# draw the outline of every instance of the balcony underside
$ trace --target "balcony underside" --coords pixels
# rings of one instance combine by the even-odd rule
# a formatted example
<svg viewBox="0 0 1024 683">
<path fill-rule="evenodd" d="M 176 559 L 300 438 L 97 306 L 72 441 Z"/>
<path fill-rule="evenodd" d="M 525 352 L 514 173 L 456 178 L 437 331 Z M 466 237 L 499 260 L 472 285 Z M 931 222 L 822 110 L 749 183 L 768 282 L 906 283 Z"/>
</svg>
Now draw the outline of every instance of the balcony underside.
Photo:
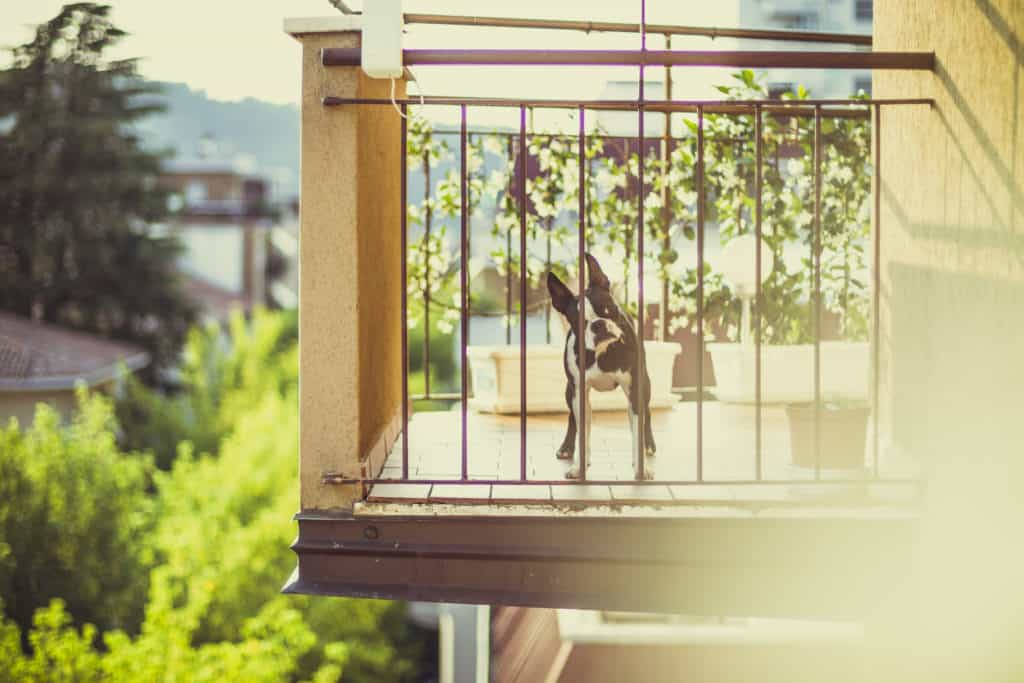
<svg viewBox="0 0 1024 683">
<path fill-rule="evenodd" d="M 626 507 L 616 511 L 591 507 L 579 512 L 549 507 L 478 505 L 363 505 L 355 515 L 298 514 L 299 534 L 294 546 L 299 566 L 284 590 L 293 593 L 431 601 L 747 616 L 861 619 L 910 595 L 914 584 L 915 516 L 910 506 L 864 502 L 857 505 L 786 506 L 731 504 L 712 506 L 677 505 L 670 508 Z"/>
</svg>

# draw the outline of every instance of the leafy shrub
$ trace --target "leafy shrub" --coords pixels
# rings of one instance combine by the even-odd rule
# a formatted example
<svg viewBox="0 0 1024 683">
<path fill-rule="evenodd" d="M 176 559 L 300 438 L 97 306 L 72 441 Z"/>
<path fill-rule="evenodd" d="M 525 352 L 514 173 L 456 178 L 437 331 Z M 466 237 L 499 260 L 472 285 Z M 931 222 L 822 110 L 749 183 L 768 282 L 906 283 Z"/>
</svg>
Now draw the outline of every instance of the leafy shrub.
<svg viewBox="0 0 1024 683">
<path fill-rule="evenodd" d="M 117 415 L 122 428 L 122 445 L 131 450 L 152 450 L 158 468 L 166 470 L 174 463 L 180 441 L 188 441 L 198 453 L 215 453 L 222 439 L 235 425 L 240 415 L 270 389 L 282 394 L 298 383 L 297 318 L 292 314 L 256 311 L 250 324 L 239 312 L 232 316 L 227 334 L 216 324 L 193 328 L 188 335 L 180 369 L 183 390 L 174 395 L 166 395 L 134 379 L 128 381 L 125 396 L 117 404 Z"/>
<path fill-rule="evenodd" d="M 15 425 L 0 435 L 0 597 L 19 609 L 20 619 L 0 620 L 0 683 L 7 680 L 70 681 L 337 681 L 417 681 L 422 671 L 425 648 L 405 619 L 404 605 L 384 601 L 283 596 L 278 591 L 296 561 L 288 547 L 296 532 L 291 517 L 297 508 L 298 472 L 297 352 L 293 321 L 278 314 L 258 313 L 250 323 L 236 317 L 227 338 L 213 327 L 192 333 L 186 351 L 184 391 L 169 398 L 136 385 L 135 392 L 150 401 L 138 415 L 167 418 L 158 430 L 143 422 L 132 427 L 136 445 L 165 450 L 176 444 L 164 471 L 151 472 L 148 458 L 116 450 L 117 427 L 106 399 L 82 395 L 82 408 L 70 427 L 61 428 L 51 410 L 42 408 L 35 428 L 22 434 Z M 110 532 L 98 519 L 93 526 L 117 542 L 95 542 L 96 561 L 79 544 L 68 551 L 76 561 L 68 572 L 77 584 L 57 584 L 24 605 L 9 577 L 13 557 L 33 569 L 46 566 L 48 556 L 12 533 L 36 517 L 65 521 L 69 510 L 103 510 L 116 520 L 122 508 L 115 501 L 129 500 L 145 524 L 129 534 Z M 137 556 L 143 560 L 110 576 L 137 588 L 129 601 L 137 618 L 113 623 L 101 618 L 114 610 L 104 603 L 116 594 L 79 589 L 98 583 L 110 592 L 109 562 L 120 563 Z M 31 507 L 17 503 L 33 491 L 36 470 L 24 463 L 49 460 L 70 465 L 66 471 L 51 467 L 43 481 L 60 481 L 77 494 L 50 497 Z M 80 473 L 79 459 L 96 465 L 133 495 L 92 483 L 99 475 Z M 79 440 L 57 448 L 50 432 Z M 90 485 L 105 499 L 92 504 L 86 494 Z M 154 434 L 167 441 L 146 443 Z M 55 542 L 42 550 L 62 548 Z"/>
<path fill-rule="evenodd" d="M 23 629 L 31 624 L 34 611 L 61 596 L 76 619 L 93 623 L 102 629 L 118 628 L 135 629 L 141 620 L 150 556 L 146 539 L 152 527 L 151 502 L 146 492 L 150 482 L 150 462 L 144 457 L 127 457 L 117 449 L 112 406 L 106 398 L 81 391 L 78 396 L 78 410 L 70 424 L 61 424 L 60 416 L 48 406 L 39 404 L 32 427 L 22 430 L 14 419 L 0 434 L 0 594 L 5 602 L 5 612 Z"/>
</svg>

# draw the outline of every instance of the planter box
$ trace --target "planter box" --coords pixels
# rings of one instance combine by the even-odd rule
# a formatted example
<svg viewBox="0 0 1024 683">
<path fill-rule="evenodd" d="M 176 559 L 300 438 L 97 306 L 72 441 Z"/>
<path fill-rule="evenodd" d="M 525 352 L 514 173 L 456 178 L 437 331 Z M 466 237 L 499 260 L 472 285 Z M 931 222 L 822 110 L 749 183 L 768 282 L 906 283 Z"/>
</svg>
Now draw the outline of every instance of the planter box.
<svg viewBox="0 0 1024 683">
<path fill-rule="evenodd" d="M 814 345 L 766 345 L 762 345 L 762 401 L 766 403 L 799 402 L 814 402 Z M 868 396 L 870 351 L 868 342 L 845 342 L 830 341 L 821 343 L 821 392 L 824 400 L 866 400 Z M 708 343 L 706 347 L 712 358 L 716 384 L 711 390 L 720 402 L 755 403 L 755 348 L 754 344 L 722 343 Z"/>
<path fill-rule="evenodd" d="M 864 467 L 868 420 L 871 410 L 865 406 L 850 407 L 825 404 L 821 408 L 821 468 L 829 470 L 858 470 Z M 790 432 L 792 464 L 798 467 L 811 469 L 815 467 L 815 404 L 787 404 L 786 409 Z"/>
<path fill-rule="evenodd" d="M 520 355 L 518 346 L 471 346 L 467 349 L 473 390 L 469 405 L 480 412 L 507 414 L 520 414 Z M 527 413 L 568 413 L 565 398 L 566 379 L 563 364 L 563 345 L 527 345 Z M 672 373 L 675 358 L 681 351 L 680 344 L 669 342 L 646 342 L 645 347 L 648 369 L 652 384 L 651 409 L 669 408 L 679 400 L 671 391 Z M 592 411 L 627 410 L 626 395 L 619 389 L 607 392 L 591 391 Z"/>
</svg>

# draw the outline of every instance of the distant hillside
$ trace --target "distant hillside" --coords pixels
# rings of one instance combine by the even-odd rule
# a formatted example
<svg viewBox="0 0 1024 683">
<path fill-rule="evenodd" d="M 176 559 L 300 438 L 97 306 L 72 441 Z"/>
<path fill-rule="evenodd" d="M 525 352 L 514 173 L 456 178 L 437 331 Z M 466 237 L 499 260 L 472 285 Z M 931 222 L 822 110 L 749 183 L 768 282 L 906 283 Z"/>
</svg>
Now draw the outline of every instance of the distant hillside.
<svg viewBox="0 0 1024 683">
<path fill-rule="evenodd" d="M 298 194 L 300 114 L 297 106 L 274 104 L 252 98 L 231 102 L 210 99 L 204 91 L 191 89 L 184 83 L 157 83 L 162 89 L 167 111 L 147 118 L 139 124 L 139 131 L 149 148 L 172 148 L 180 159 L 198 157 L 204 134 L 212 140 L 213 151 L 209 153 L 211 157 L 237 162 L 272 181 L 275 198 L 284 198 Z"/>
</svg>

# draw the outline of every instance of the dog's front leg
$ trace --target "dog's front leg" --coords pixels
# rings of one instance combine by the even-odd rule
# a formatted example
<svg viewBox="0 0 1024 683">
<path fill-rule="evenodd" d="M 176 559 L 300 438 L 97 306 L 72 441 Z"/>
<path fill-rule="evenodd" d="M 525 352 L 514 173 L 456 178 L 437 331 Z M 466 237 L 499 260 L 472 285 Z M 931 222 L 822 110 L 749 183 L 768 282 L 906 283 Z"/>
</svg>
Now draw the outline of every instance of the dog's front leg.
<svg viewBox="0 0 1024 683">
<path fill-rule="evenodd" d="M 594 423 L 593 416 L 590 406 L 590 387 L 585 387 L 581 393 L 581 400 L 573 401 L 572 410 L 575 415 L 585 415 L 584 422 L 586 422 L 587 440 L 587 469 L 590 470 L 592 448 L 590 439 L 591 431 L 591 427 Z M 565 474 L 565 479 L 580 479 L 580 464 L 574 462 Z M 583 407 L 579 404 L 583 401 Z"/>
<path fill-rule="evenodd" d="M 560 459 L 569 460 L 573 459 L 575 451 L 577 428 L 575 390 L 575 383 L 573 378 L 569 377 L 567 382 L 565 398 L 569 409 L 568 421 L 566 434 L 560 447 L 556 453 L 556 458 Z"/>
<path fill-rule="evenodd" d="M 584 415 L 586 439 L 586 464 L 588 471 L 591 464 L 592 445 L 591 447 L 592 417 L 591 405 L 589 397 L 590 390 L 589 387 L 584 387 L 576 393 L 579 397 L 578 401 L 574 401 L 572 405 L 573 412 L 578 416 Z M 566 478 L 571 479 L 580 479 L 580 468 L 578 463 L 574 462 L 573 466 L 566 472 Z"/>
<path fill-rule="evenodd" d="M 630 387 L 625 389 L 628 401 L 628 411 L 631 433 L 631 444 L 632 462 L 635 474 L 639 474 L 640 466 L 640 458 L 644 456 L 644 479 L 649 480 L 654 479 L 653 459 L 649 456 L 653 455 L 652 442 L 645 444 L 644 453 L 641 452 L 639 433 L 638 429 L 640 420 L 641 410 L 647 411 L 647 406 L 641 399 L 643 392 L 639 383 L 635 382 Z M 646 441 L 651 436 L 649 410 L 645 415 L 646 419 L 644 427 Z"/>
<path fill-rule="evenodd" d="M 645 415 L 644 423 L 645 431 L 645 455 L 649 459 L 654 457 L 657 450 L 653 432 L 650 407 L 651 395 L 651 383 L 645 366 L 643 373 L 643 382 L 641 400 Z M 648 465 L 650 464 L 648 459 Z"/>
</svg>

